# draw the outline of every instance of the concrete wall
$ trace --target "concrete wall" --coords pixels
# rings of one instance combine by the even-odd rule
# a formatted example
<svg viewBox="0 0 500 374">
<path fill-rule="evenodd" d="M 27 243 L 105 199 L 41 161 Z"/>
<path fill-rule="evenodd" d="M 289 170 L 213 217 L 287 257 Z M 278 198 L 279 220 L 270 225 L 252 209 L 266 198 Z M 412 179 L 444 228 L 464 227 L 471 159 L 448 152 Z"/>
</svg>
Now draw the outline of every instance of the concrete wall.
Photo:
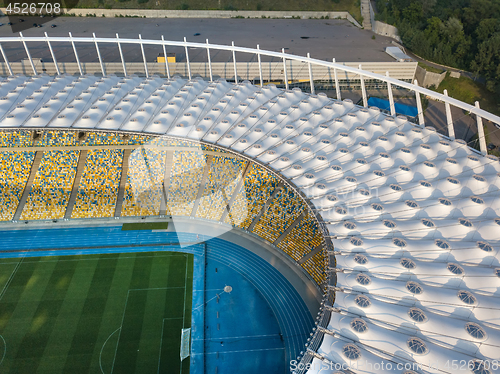
<svg viewBox="0 0 500 374">
<path fill-rule="evenodd" d="M 417 62 L 375 62 L 362 64 L 362 69 L 368 71 L 383 75 L 387 70 L 392 78 L 403 80 L 414 80 Z M 287 67 L 288 79 L 295 82 L 300 81 L 309 82 L 308 64 L 289 60 Z M 284 81 L 284 74 L 282 62 L 262 62 L 263 81 Z M 259 80 L 258 62 L 241 62 L 237 64 L 238 80 Z M 212 64 L 213 78 L 234 79 L 234 69 L 233 62 L 216 62 Z M 334 79 L 334 71 L 326 67 L 313 65 L 313 80 L 326 80 L 330 81 Z M 34 75 L 29 61 L 25 60 L 10 64 L 14 74 Z M 209 67 L 207 62 L 194 62 L 190 64 L 192 76 L 209 77 Z M 51 75 L 57 74 L 53 62 L 42 62 L 34 60 L 36 70 L 39 75 L 43 73 Z M 171 75 L 188 76 L 187 63 L 169 63 L 169 68 Z M 166 67 L 164 63 L 148 62 L 148 71 L 150 75 L 156 74 L 162 76 L 166 75 Z M 62 62 L 57 63 L 62 74 L 79 74 L 78 64 Z M 123 68 L 121 62 L 104 63 L 106 74 L 123 75 Z M 126 63 L 127 74 L 145 75 L 143 62 Z M 100 64 L 96 62 L 82 63 L 83 74 L 101 74 Z M 337 71 L 338 80 L 356 80 L 360 77 L 355 74 Z M 0 75 L 5 76 L 9 74 L 5 62 L 0 62 Z M 344 65 L 357 68 L 360 63 L 345 63 Z"/>
<path fill-rule="evenodd" d="M 436 87 L 440 86 L 439 85 L 445 77 L 446 75 L 446 71 L 440 74 L 436 73 L 430 72 L 418 66 L 417 67 L 415 76 L 420 86 L 427 88 L 433 85 Z"/>
<path fill-rule="evenodd" d="M 378 21 L 375 20 L 375 14 L 372 6 L 370 1 L 369 5 L 370 11 L 370 15 L 372 31 L 375 33 L 379 35 L 386 36 L 390 37 L 400 42 L 401 42 L 397 28 L 391 25 Z"/>
<path fill-rule="evenodd" d="M 290 18 L 298 16 L 305 19 L 312 18 L 319 18 L 328 16 L 331 19 L 345 19 L 361 29 L 361 25 L 347 12 L 326 12 L 304 11 L 233 11 L 211 10 L 164 10 L 142 9 L 81 9 L 73 8 L 65 13 L 73 13 L 77 16 L 85 16 L 88 14 L 94 14 L 99 17 L 136 16 L 150 18 L 233 18 L 237 17 L 252 18 L 260 18 L 264 16 L 267 18 Z M 1 14 L 5 14 L 6 9 L 4 6 L 0 10 Z"/>
<path fill-rule="evenodd" d="M 393 26 L 379 21 L 375 21 L 372 25 L 372 31 L 379 35 L 386 36 L 390 37 L 396 40 L 401 42 L 401 40 L 399 36 L 397 28 Z"/>
</svg>

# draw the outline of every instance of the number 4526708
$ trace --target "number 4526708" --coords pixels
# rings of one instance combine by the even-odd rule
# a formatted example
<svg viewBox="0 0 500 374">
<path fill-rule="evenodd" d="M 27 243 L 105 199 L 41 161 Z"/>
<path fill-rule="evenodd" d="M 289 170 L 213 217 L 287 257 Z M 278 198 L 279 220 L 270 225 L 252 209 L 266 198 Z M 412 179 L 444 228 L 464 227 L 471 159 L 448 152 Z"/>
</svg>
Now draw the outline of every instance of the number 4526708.
<svg viewBox="0 0 500 374">
<path fill-rule="evenodd" d="M 9 15 L 25 15 L 46 14 L 50 14 L 54 13 L 58 14 L 61 13 L 61 4 L 59 3 L 9 3 L 6 9 L 6 13 Z"/>
</svg>

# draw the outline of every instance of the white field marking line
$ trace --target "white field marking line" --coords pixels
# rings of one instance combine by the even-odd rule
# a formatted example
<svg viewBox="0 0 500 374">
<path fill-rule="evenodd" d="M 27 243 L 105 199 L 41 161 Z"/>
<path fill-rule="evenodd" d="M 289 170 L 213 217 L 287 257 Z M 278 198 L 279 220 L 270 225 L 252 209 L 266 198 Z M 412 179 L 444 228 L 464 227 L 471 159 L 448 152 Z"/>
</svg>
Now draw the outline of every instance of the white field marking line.
<svg viewBox="0 0 500 374">
<path fill-rule="evenodd" d="M 256 352 L 265 351 L 270 351 L 285 350 L 285 348 L 264 348 L 264 349 L 244 350 L 235 351 L 211 352 L 197 353 L 192 355 L 210 354 L 211 355 L 219 353 L 219 354 L 236 353 Z"/>
<path fill-rule="evenodd" d="M 284 292 L 288 293 L 287 288 L 281 289 L 282 285 L 281 286 L 282 281 L 278 278 L 278 283 L 273 286 L 270 283 L 268 287 L 269 280 L 257 265 L 253 260 L 252 262 L 247 254 L 243 254 L 242 258 L 245 260 L 250 260 L 247 264 L 239 258 L 238 261 L 230 262 L 223 261 L 226 259 L 231 257 L 232 253 L 227 253 L 228 251 L 224 248 L 220 248 L 218 254 L 213 254 L 214 258 L 213 259 L 222 263 L 236 270 L 258 289 L 259 287 L 255 284 L 253 279 L 247 277 L 243 272 L 244 268 L 248 270 L 253 269 L 254 271 L 255 280 L 261 279 L 262 292 L 266 294 L 265 298 L 271 297 L 268 293 L 270 289 L 273 289 L 275 293 L 278 285 L 280 296 Z M 276 305 L 278 311 L 278 315 L 273 309 L 273 313 L 277 319 L 279 324 L 282 329 L 290 339 L 289 345 L 297 347 L 298 341 L 298 337 L 297 332 L 291 331 L 287 323 L 283 323 L 287 320 L 279 313 L 283 313 L 283 307 L 280 305 Z M 285 304 L 285 314 L 290 315 Z M 295 325 L 291 329 L 296 330 Z M 296 339 L 297 343 L 293 343 Z"/>
<path fill-rule="evenodd" d="M 119 330 L 120 330 L 117 343 L 115 350 L 114 359 L 113 357 L 113 362 L 110 374 L 112 374 L 114 369 L 114 366 L 116 358 L 117 350 L 118 348 L 121 335 L 123 324 L 126 311 L 126 309 L 128 302 L 129 295 L 129 291 L 128 290 L 126 301 L 123 312 L 121 326 L 120 324 Z"/>
<path fill-rule="evenodd" d="M 70 259 L 48 260 L 44 260 L 43 263 L 54 262 L 59 262 L 66 261 L 64 262 L 79 261 L 90 261 L 99 259 L 97 258 L 82 258 L 80 259 Z M 165 257 L 184 256 L 184 253 L 176 252 L 172 251 L 170 252 L 160 251 L 156 251 L 152 250 L 151 252 L 158 252 L 173 253 L 177 253 L 173 255 L 140 256 L 142 258 L 155 257 Z M 100 256 L 103 254 L 108 254 L 105 252 L 101 253 L 82 253 L 71 255 L 66 255 L 69 256 L 81 256 L 79 255 L 90 256 L 94 255 L 96 256 Z M 128 259 L 133 258 L 137 258 L 133 256 L 120 256 L 116 258 L 102 258 L 102 260 Z M 56 253 L 51 255 L 41 256 L 36 257 L 51 257 L 58 256 Z M 6 264 L 10 264 L 12 262 L 0 262 L 0 265 Z M 37 262 L 39 261 L 23 261 L 26 263 L 30 263 Z M 9 259 L 16 258 L 20 258 L 18 257 L 4 257 Z M 21 257 L 24 258 L 31 258 L 29 257 Z M 117 251 L 116 254 L 120 254 Z M 127 253 L 126 251 L 121 253 Z"/>
<path fill-rule="evenodd" d="M 19 260 L 19 261 L 9 277 L 2 290 L 0 293 L 0 300 L 2 299 L 7 289 L 20 266 L 23 261 L 24 257 Z"/>
<path fill-rule="evenodd" d="M 161 336 L 160 347 L 158 361 L 158 366 L 157 373 L 159 373 L 160 369 L 161 355 L 163 339 L 164 321 L 166 319 L 163 319 L 162 322 Z"/>
<path fill-rule="evenodd" d="M 187 276 L 188 264 L 189 260 L 187 255 L 185 255 L 185 283 L 184 287 L 185 291 L 184 296 L 183 318 L 182 317 L 183 321 L 182 328 L 184 328 L 185 320 L 185 314 L 187 290 Z M 180 373 L 182 374 L 182 366 L 183 362 L 181 359 L 180 366 Z"/>
<path fill-rule="evenodd" d="M 159 288 L 152 288 L 134 289 L 130 289 L 127 291 L 140 291 L 157 290 L 176 289 L 182 289 L 186 287 L 161 287 Z"/>
<path fill-rule="evenodd" d="M 267 335 L 256 335 L 244 336 L 224 337 L 216 338 L 198 339 L 194 339 L 192 340 L 199 341 L 204 341 L 202 340 L 209 341 L 216 341 L 220 340 L 237 339 L 250 338 L 265 337 L 278 337 L 281 335 L 277 334 L 271 334 Z"/>
<path fill-rule="evenodd" d="M 15 269 L 12 272 L 2 290 L 0 294 L 0 300 L 2 299 L 8 287 L 12 281 L 13 278 L 17 272 L 26 256 L 26 255 L 20 259 L 16 265 Z M 0 365 L 2 364 L 4 359 L 6 355 L 6 342 L 3 336 L 1 334 L 0 337 L 1 337 L 4 344 L 4 352 L 1 360 L 0 361 Z M 36 239 L 36 234 L 35 237 Z"/>
<path fill-rule="evenodd" d="M 259 278 L 262 278 L 263 284 L 268 283 L 268 281 L 267 277 L 265 277 L 261 276 L 262 271 L 259 267 L 258 269 L 256 266 L 254 270 L 256 275 L 259 274 Z M 253 261 L 249 262 L 245 267 L 244 262 L 241 263 L 237 261 L 233 263 L 238 267 L 249 268 L 248 265 L 255 266 L 255 264 Z M 279 293 L 285 292 L 286 294 L 290 294 L 289 293 L 286 288 L 279 290 Z M 278 279 L 278 283 L 282 283 L 282 279 Z M 283 309 L 283 307 L 277 305 L 278 309 Z M 303 334 L 307 334 L 307 329 L 305 329 Z M 265 287 L 266 292 L 268 291 L 269 287 Z M 296 334 L 289 335 L 293 337 L 297 335 L 298 334 Z M 288 325 L 287 323 L 284 327 L 287 329 Z M 301 325 L 301 329 L 305 326 Z M 222 255 L 221 257 L 220 255 L 221 260 L 223 259 Z M 232 263 L 228 265 L 231 267 Z M 250 280 L 251 284 L 252 283 L 254 282 Z M 294 306 L 296 304 L 295 303 L 296 299 L 294 302 Z M 285 310 L 287 309 L 285 304 Z M 239 271 L 240 272 L 241 271 L 237 269 L 237 271 Z M 276 286 L 278 284 L 275 284 L 275 288 Z M 302 308 L 303 310 L 303 306 L 302 304 Z M 289 316 L 289 313 L 285 313 L 288 314 Z M 277 319 L 280 320 L 280 318 Z M 225 250 L 224 248 L 223 251 Z M 249 256 L 244 256 L 247 257 Z"/>
<path fill-rule="evenodd" d="M 160 343 L 160 348 L 158 362 L 158 368 L 157 373 L 159 373 L 160 369 L 161 357 L 161 353 L 163 341 L 163 336 L 164 324 L 165 320 L 169 320 L 182 319 L 183 321 L 183 326 L 184 328 L 185 307 L 186 292 L 187 284 L 187 270 L 188 258 L 187 254 L 182 255 L 186 260 L 186 269 L 185 280 L 185 284 L 184 289 L 185 287 L 184 306 L 183 315 L 184 316 L 180 317 L 162 318 L 161 340 Z M 183 287 L 169 287 L 173 289 L 178 289 Z M 182 371 L 182 361 L 181 363 L 181 373 Z"/>
<path fill-rule="evenodd" d="M 3 336 L 1 334 L 0 337 L 2 340 L 4 344 L 4 352 L 2 356 L 2 359 L 0 361 L 0 365 L 1 365 L 6 355 L 6 342 Z"/>
<path fill-rule="evenodd" d="M 196 310 L 201 307 L 207 304 L 211 301 L 215 299 L 220 294 L 215 294 L 217 295 L 206 301 L 206 302 L 199 305 L 192 309 L 195 310 Z"/>
<path fill-rule="evenodd" d="M 104 347 L 108 341 L 111 337 L 113 335 L 119 330 L 122 328 L 120 327 L 110 334 L 104 343 L 101 349 L 99 356 L 99 363 L 102 374 L 105 374 L 103 369 L 102 366 L 102 354 Z"/>
<path fill-rule="evenodd" d="M 289 331 L 291 327 L 286 322 L 285 324 L 286 318 L 282 319 L 284 316 L 277 315 L 273 309 L 273 313 L 277 318 L 279 323 L 287 334 L 290 340 L 295 341 L 296 339 L 298 344 L 298 336 L 296 331 Z M 261 278 L 263 289 L 262 291 L 267 294 L 271 288 L 267 284 L 269 280 L 268 277 L 263 276 L 261 268 L 255 267 L 254 270 L 255 274 L 254 275 L 256 280 Z M 235 262 L 233 263 L 229 263 L 228 267 L 232 267 L 239 272 L 253 284 L 255 285 L 252 279 L 248 279 L 245 275 L 241 273 L 239 268 L 241 267 L 245 268 L 245 262 Z M 282 306 L 276 305 L 280 313 L 284 313 L 290 315 L 287 308 L 285 308 L 285 313 Z M 253 261 L 252 261 L 246 264 L 247 270 L 256 265 Z M 280 295 L 284 292 L 288 293 L 287 289 L 281 289 L 278 291 Z M 274 285 L 274 293 L 277 290 L 278 282 Z M 292 325 L 292 329 L 294 330 L 299 327 L 293 326 Z M 218 257 L 222 260 L 223 258 L 222 256 Z M 295 343 L 290 343 L 291 347 Z M 278 279 L 279 284 L 282 282 Z M 270 297 L 269 293 L 266 298 Z M 236 265 L 233 267 L 232 265 Z"/>
</svg>

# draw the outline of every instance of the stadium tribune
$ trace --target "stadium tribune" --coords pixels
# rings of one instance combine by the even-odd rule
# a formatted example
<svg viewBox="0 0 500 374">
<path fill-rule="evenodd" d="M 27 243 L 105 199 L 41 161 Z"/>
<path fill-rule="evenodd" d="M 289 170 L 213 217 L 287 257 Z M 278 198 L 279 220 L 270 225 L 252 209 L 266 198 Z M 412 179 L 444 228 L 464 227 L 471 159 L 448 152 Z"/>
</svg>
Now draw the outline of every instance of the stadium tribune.
<svg viewBox="0 0 500 374">
<path fill-rule="evenodd" d="M 497 158 L 471 148 L 464 141 L 438 133 L 431 125 L 375 107 L 336 98 L 288 87 L 285 62 L 285 88 L 204 77 L 172 77 L 124 75 L 13 75 L 0 78 L 0 373 L 141 373 L 292 373 L 296 374 L 359 373 L 499 373 L 500 309 L 500 164 Z M 497 118 L 471 107 L 479 117 Z M 460 369 L 445 362 L 466 362 Z M 389 111 L 396 107 L 390 92 Z"/>
</svg>

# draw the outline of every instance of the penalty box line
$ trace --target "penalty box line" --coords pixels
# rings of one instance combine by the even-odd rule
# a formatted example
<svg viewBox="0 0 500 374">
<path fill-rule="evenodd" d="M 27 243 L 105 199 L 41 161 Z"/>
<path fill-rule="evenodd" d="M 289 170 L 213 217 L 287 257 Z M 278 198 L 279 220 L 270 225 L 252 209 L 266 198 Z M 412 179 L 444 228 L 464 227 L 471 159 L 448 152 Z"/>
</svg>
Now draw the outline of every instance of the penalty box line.
<svg viewBox="0 0 500 374">
<path fill-rule="evenodd" d="M 131 289 L 127 290 L 127 295 L 125 304 L 122 315 L 122 319 L 120 327 L 118 328 L 119 334 L 114 356 L 111 370 L 110 374 L 114 373 L 113 372 L 116 359 L 117 351 L 119 346 L 121 335 L 123 328 L 124 320 L 128 303 L 129 297 L 131 291 L 141 291 L 156 290 L 179 289 L 185 288 L 184 301 L 183 317 L 167 318 L 162 318 L 162 327 L 161 334 L 159 359 L 158 368 L 158 373 L 160 368 L 161 351 L 163 339 L 163 331 L 164 323 L 165 319 L 183 319 L 183 325 L 184 327 L 185 309 L 185 305 L 187 282 L 188 254 L 184 254 L 183 256 L 185 259 L 186 269 L 184 287 L 165 287 L 151 288 Z M 182 371 L 182 361 L 181 363 L 181 373 Z"/>
<path fill-rule="evenodd" d="M 171 287 L 174 288 L 184 288 L 185 291 L 184 296 L 184 302 L 183 313 L 182 317 L 179 317 L 163 318 L 162 321 L 161 336 L 159 353 L 157 374 L 158 373 L 160 372 L 161 356 L 163 344 L 163 336 L 165 320 L 169 320 L 182 319 L 183 323 L 181 328 L 184 328 L 186 309 L 186 301 L 187 285 L 188 265 L 189 259 L 187 254 L 185 254 L 185 272 L 184 287 Z M 182 362 L 181 360 L 180 367 L 180 373 L 182 373 Z"/>
</svg>

